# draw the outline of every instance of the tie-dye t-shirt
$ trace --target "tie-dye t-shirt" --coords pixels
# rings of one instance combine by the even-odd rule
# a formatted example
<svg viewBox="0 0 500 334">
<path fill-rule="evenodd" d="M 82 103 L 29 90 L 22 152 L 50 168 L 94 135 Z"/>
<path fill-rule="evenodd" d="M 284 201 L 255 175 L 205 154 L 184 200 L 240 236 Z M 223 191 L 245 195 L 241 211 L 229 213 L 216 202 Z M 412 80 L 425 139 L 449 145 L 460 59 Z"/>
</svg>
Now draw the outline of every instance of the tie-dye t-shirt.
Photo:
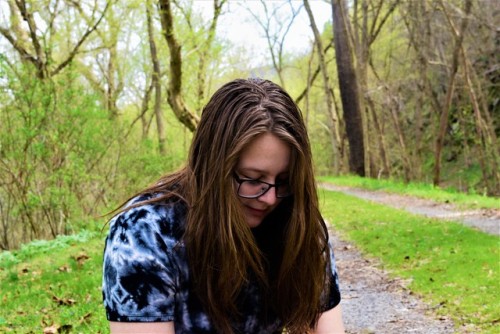
<svg viewBox="0 0 500 334">
<path fill-rule="evenodd" d="M 186 206 L 180 202 L 165 204 L 144 204 L 125 211 L 114 217 L 110 222 L 110 229 L 106 240 L 103 265 L 103 297 L 108 321 L 133 322 L 164 322 L 173 321 L 176 334 L 193 333 L 216 333 L 199 300 L 190 288 L 189 273 L 185 247 L 182 241 L 186 211 Z M 258 285 L 250 281 L 243 289 L 237 304 L 244 317 L 235 325 L 236 332 L 245 333 L 281 333 L 282 325 L 279 319 L 268 321 L 259 321 L 262 317 L 261 296 Z M 338 279 L 332 250 L 330 248 L 331 265 L 330 293 L 325 304 L 325 311 L 334 307 L 340 302 Z M 131 200 L 130 205 L 148 199 L 148 195 Z"/>
</svg>

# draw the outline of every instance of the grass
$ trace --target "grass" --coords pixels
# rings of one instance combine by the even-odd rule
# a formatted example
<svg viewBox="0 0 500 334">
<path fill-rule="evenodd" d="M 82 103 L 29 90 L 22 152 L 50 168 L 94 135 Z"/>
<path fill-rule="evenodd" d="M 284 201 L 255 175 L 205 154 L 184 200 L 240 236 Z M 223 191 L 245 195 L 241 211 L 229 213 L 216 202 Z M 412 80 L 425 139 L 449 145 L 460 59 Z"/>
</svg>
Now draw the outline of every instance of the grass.
<svg viewBox="0 0 500 334">
<path fill-rule="evenodd" d="M 411 282 L 409 288 L 435 308 L 438 313 L 452 318 L 456 324 L 466 326 L 476 333 L 498 333 L 497 328 L 500 318 L 500 253 L 500 237 L 485 234 L 457 223 L 449 222 L 444 223 L 430 218 L 425 218 L 339 193 L 324 191 L 321 196 L 324 216 L 343 237 L 354 242 L 366 255 L 379 258 L 383 266 L 393 275 L 407 279 Z M 109 333 L 108 324 L 105 318 L 101 294 L 102 254 L 105 233 L 95 232 L 83 232 L 77 235 L 60 237 L 52 241 L 39 241 L 28 244 L 16 252 L 0 252 L 0 333 L 38 333 L 58 329 L 58 333 Z M 464 205 L 484 205 L 472 195 L 472 199 L 462 198 Z M 371 187 L 387 190 L 389 185 L 372 183 Z M 410 193 L 414 191 L 397 184 L 399 192 Z M 424 191 L 430 197 L 435 189 L 431 189 Z M 347 179 L 344 184 L 360 181 Z M 334 179 L 338 185 L 340 179 Z"/>
<path fill-rule="evenodd" d="M 433 200 L 440 202 L 453 203 L 462 208 L 485 208 L 500 209 L 500 199 L 498 198 L 485 196 L 480 194 L 468 194 L 449 188 L 445 189 L 433 186 L 432 184 L 416 183 L 405 183 L 400 181 L 386 180 L 380 180 L 355 176 L 348 176 L 334 177 L 329 176 L 325 177 L 318 177 L 319 181 L 326 182 L 341 186 L 346 186 L 362 188 L 372 190 L 379 190 L 388 192 L 405 194 Z"/>
<path fill-rule="evenodd" d="M 483 233 L 458 223 L 448 222 L 441 222 L 435 219 L 425 218 L 335 192 L 324 191 L 322 196 L 323 200 L 323 212 L 326 218 L 344 238 L 354 242 L 364 254 L 380 259 L 384 267 L 393 275 L 410 280 L 409 288 L 431 305 L 436 307 L 438 314 L 450 316 L 458 325 L 473 328 L 473 333 L 498 333 L 498 322 L 500 322 L 500 261 L 500 237 Z"/>
<path fill-rule="evenodd" d="M 83 232 L 74 236 L 60 237 L 52 241 L 39 241 L 32 243 L 13 253 L 7 252 L 0 253 L 0 298 L 1 302 L 0 323 L 0 333 L 42 333 L 46 331 L 50 333 L 62 333 L 101 333 L 108 332 L 108 325 L 103 312 L 101 292 L 101 276 L 103 241 L 103 235 L 96 233 Z"/>
</svg>

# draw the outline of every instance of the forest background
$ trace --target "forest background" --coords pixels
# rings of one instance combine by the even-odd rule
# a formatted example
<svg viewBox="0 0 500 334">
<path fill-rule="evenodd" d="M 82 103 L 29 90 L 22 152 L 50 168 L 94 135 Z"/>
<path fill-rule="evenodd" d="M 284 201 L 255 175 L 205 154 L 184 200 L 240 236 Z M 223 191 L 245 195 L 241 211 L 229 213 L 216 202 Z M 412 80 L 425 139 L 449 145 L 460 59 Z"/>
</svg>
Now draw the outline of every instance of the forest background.
<svg viewBox="0 0 500 334">
<path fill-rule="evenodd" d="M 464 192 L 500 196 L 500 149 L 498 143 L 500 132 L 500 29 L 499 24 L 500 2 L 495 0 L 339 0 L 325 1 L 332 13 L 324 25 L 317 25 L 310 1 L 253 1 L 251 8 L 248 1 L 213 0 L 210 6 L 197 6 L 197 1 L 140 0 L 0 0 L 0 214 L 0 250 L 14 249 L 27 242 L 102 227 L 105 219 L 99 217 L 163 174 L 182 166 L 203 106 L 214 90 L 232 78 L 257 76 L 270 79 L 283 86 L 301 107 L 309 130 L 317 175 L 357 174 L 361 176 L 427 183 Z M 255 29 L 259 30 L 267 43 L 264 60 L 256 64 L 256 55 L 223 36 L 218 26 L 221 18 L 231 13 L 235 7 L 246 10 Z M 286 42 L 300 13 L 306 13 L 313 34 L 308 48 L 300 51 L 290 48 Z"/>
</svg>

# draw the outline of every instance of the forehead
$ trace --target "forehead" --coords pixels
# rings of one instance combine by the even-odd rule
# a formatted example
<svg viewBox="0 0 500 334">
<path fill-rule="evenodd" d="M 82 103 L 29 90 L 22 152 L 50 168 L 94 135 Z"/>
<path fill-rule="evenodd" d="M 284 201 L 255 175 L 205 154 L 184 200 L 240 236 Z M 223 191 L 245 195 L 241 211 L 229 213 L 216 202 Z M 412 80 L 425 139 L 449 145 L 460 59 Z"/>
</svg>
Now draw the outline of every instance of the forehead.
<svg viewBox="0 0 500 334">
<path fill-rule="evenodd" d="M 291 151 L 290 145 L 271 133 L 264 133 L 256 138 L 241 152 L 238 163 L 238 167 L 240 170 L 253 171 L 258 172 L 264 175 L 276 175 L 288 171 L 289 165 L 290 163 Z"/>
</svg>

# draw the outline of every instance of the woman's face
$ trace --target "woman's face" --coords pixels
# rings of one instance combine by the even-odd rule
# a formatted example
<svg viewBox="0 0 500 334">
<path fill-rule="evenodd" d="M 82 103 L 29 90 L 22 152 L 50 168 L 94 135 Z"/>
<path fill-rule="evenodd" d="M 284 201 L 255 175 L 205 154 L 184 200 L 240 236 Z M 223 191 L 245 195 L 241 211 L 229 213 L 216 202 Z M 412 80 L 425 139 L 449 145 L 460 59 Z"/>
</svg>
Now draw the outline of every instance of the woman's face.
<svg viewBox="0 0 500 334">
<path fill-rule="evenodd" d="M 290 146 L 275 135 L 270 133 L 266 133 L 259 136 L 248 145 L 241 153 L 235 172 L 237 176 L 240 180 L 253 180 L 261 181 L 272 184 L 280 184 L 289 182 L 289 168 L 291 152 Z M 276 196 L 276 187 L 271 187 L 268 191 L 256 198 L 251 199 L 247 198 L 243 198 L 237 195 L 242 207 L 247 224 L 252 228 L 257 227 L 272 210 L 279 204 L 282 199 Z M 235 189 L 238 190 L 239 184 L 235 179 Z M 247 181 L 247 185 L 252 185 Z"/>
</svg>

